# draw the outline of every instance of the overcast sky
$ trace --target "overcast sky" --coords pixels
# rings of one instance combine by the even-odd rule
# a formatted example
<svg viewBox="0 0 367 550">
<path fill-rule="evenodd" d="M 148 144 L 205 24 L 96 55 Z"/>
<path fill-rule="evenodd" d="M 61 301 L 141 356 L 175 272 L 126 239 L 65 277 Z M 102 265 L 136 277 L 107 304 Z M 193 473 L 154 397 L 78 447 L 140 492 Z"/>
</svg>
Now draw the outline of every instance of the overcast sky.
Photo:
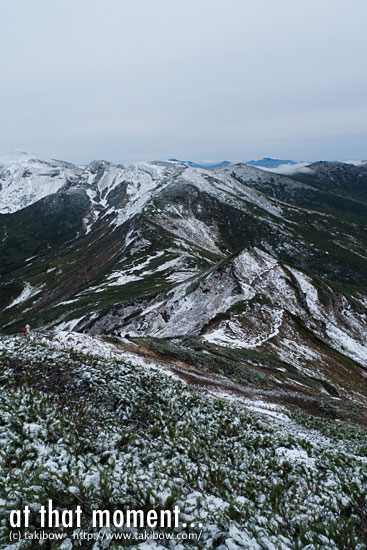
<svg viewBox="0 0 367 550">
<path fill-rule="evenodd" d="M 81 163 L 97 158 L 118 161 L 176 158 L 198 160 L 248 160 L 265 156 L 302 160 L 367 159 L 367 4 L 365 0 L 1 0 L 0 5 L 0 154 L 17 149 Z"/>
</svg>

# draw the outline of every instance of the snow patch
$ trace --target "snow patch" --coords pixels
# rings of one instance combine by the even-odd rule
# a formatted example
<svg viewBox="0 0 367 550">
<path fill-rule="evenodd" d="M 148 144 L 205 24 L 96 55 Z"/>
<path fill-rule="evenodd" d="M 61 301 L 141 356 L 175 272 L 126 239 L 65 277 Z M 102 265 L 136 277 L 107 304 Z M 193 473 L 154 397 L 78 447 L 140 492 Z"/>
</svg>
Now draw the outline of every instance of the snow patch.
<svg viewBox="0 0 367 550">
<path fill-rule="evenodd" d="M 39 293 L 40 292 L 42 287 L 33 287 L 30 283 L 26 282 L 23 290 L 20 295 L 9 304 L 5 309 L 9 309 L 21 303 L 23 303 L 30 299 L 33 296 Z"/>
</svg>

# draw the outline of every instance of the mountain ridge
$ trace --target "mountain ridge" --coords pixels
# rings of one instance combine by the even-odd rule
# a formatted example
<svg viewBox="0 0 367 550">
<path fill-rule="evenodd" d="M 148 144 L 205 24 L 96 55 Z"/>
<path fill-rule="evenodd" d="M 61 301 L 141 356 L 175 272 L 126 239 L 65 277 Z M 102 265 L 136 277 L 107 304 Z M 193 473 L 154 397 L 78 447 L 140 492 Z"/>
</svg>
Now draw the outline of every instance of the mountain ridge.
<svg viewBox="0 0 367 550">
<path fill-rule="evenodd" d="M 269 384 L 304 391 L 313 383 L 319 393 L 325 390 L 362 404 L 367 394 L 364 370 L 367 366 L 365 342 L 367 333 L 367 241 L 364 167 L 315 162 L 310 173 L 288 176 L 265 171 L 243 163 L 204 169 L 173 161 L 115 164 L 105 161 L 94 161 L 82 167 L 51 161 L 48 166 L 34 158 L 2 168 L 2 204 L 17 209 L 0 215 L 1 286 L 0 295 L 2 331 L 16 333 L 26 321 L 40 330 L 75 330 L 96 336 L 103 334 L 129 334 L 132 338 L 145 339 L 148 347 L 202 361 L 202 354 L 207 353 L 213 368 L 228 368 L 230 376 L 237 372 L 236 361 L 216 359 L 216 353 L 227 354 L 229 350 L 238 350 L 242 372 L 253 371 L 249 378 L 260 376 L 265 392 Z M 55 178 L 57 191 L 38 198 L 32 188 L 40 182 L 41 194 L 51 190 Z M 15 196 L 14 204 L 9 203 L 10 196 Z"/>
</svg>

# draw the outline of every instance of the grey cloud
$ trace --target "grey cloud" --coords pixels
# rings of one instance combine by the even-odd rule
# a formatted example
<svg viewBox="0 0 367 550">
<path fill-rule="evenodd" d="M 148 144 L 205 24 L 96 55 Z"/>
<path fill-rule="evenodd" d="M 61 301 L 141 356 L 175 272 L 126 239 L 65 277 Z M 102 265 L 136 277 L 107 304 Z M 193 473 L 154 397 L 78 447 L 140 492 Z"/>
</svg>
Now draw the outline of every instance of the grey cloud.
<svg viewBox="0 0 367 550">
<path fill-rule="evenodd" d="M 52 2 L 45 0 L 15 0 L 1 4 L 2 31 L 0 38 L 1 83 L 0 92 L 0 153 L 16 148 L 83 163 L 101 157 L 114 161 L 177 157 L 198 160 L 203 158 L 237 160 L 268 156 L 284 158 L 367 158 L 367 75 L 364 68 L 367 39 L 364 26 L 367 14 L 367 4 L 362 0 L 322 0 L 277 0 L 204 0 L 181 3 L 164 0 L 129 2 L 118 0 L 87 0 Z"/>
</svg>

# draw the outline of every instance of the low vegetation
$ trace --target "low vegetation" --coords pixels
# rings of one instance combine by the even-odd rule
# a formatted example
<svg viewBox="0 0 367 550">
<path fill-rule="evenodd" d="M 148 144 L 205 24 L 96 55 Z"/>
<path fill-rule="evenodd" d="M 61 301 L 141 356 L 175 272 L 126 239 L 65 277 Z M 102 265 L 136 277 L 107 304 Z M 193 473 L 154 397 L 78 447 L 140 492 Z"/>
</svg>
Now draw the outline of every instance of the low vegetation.
<svg viewBox="0 0 367 550">
<path fill-rule="evenodd" d="M 268 417 L 248 410 L 237 404 L 209 398 L 160 371 L 68 350 L 57 350 L 40 343 L 29 343 L 16 338 L 7 337 L 0 340 L 0 410 L 1 428 L 0 477 L 1 547 L 20 550 L 39 547 L 32 540 L 10 545 L 8 519 L 10 510 L 29 504 L 31 511 L 31 530 L 37 530 L 37 509 L 50 498 L 61 511 L 81 505 L 84 513 L 83 529 L 91 533 L 90 518 L 93 509 L 158 509 L 179 506 L 182 522 L 203 523 L 201 541 L 190 541 L 190 547 L 200 549 L 365 550 L 367 537 L 367 450 L 364 432 L 337 422 L 296 413 Z M 52 547 L 67 550 L 81 548 L 97 550 L 109 547 L 97 541 L 72 542 L 70 530 L 59 528 L 64 537 L 62 541 L 54 541 Z M 173 539 L 148 548 L 185 548 L 179 540 Z M 125 544 L 142 550 L 148 546 L 135 542 Z M 175 530 L 176 534 L 186 529 L 181 526 Z"/>
</svg>

